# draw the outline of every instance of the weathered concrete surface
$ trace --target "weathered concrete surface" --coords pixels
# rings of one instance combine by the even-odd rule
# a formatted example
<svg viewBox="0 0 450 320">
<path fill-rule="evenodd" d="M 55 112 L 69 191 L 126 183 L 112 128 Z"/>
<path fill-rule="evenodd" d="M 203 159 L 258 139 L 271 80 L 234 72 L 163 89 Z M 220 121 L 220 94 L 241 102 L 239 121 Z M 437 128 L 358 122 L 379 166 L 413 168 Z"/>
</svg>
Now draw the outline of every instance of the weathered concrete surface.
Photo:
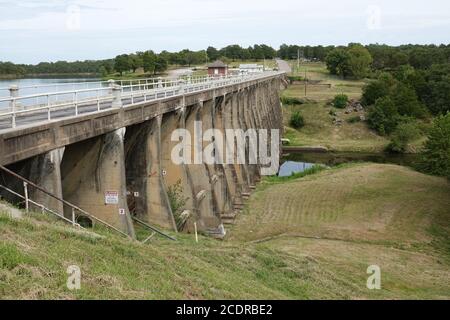
<svg viewBox="0 0 450 320">
<path fill-rule="evenodd" d="M 62 197 L 134 237 L 129 209 L 142 220 L 175 230 L 177 218 L 181 212 L 190 212 L 190 217 L 186 230 L 192 230 L 192 223 L 196 221 L 199 230 L 223 235 L 222 216 L 231 214 L 242 206 L 245 199 L 260 179 L 261 165 L 237 163 L 237 150 L 235 145 L 227 146 L 225 140 L 223 146 L 234 148 L 235 159 L 233 164 L 175 164 L 172 160 L 172 149 L 180 142 L 171 140 L 172 132 L 178 128 L 187 128 L 192 135 L 186 146 L 191 153 L 191 161 L 195 161 L 194 148 L 202 149 L 211 143 L 195 139 L 194 131 L 201 135 L 194 122 L 202 121 L 204 131 L 211 128 L 221 130 L 225 139 L 227 129 L 277 129 L 282 130 L 281 106 L 279 100 L 280 77 L 272 77 L 205 91 L 135 105 L 130 107 L 113 109 L 27 128 L 0 133 L 0 163 L 14 163 L 21 159 L 29 158 L 28 167 L 32 164 L 42 172 L 51 172 L 45 167 L 54 167 L 50 175 L 39 177 L 41 182 L 58 195 L 58 160 L 53 150 L 66 146 L 61 168 L 62 186 Z M 173 213 L 168 194 L 179 183 L 182 192 L 178 196 L 183 204 Z M 118 192 L 118 204 L 105 204 L 105 194 L 108 190 Z M 246 145 L 246 156 L 248 161 L 249 149 Z"/>
<path fill-rule="evenodd" d="M 20 161 L 42 153 L 110 132 L 130 125 L 143 122 L 152 118 L 157 115 L 174 111 L 182 105 L 189 106 L 195 105 L 201 101 L 207 101 L 219 96 L 233 93 L 240 89 L 249 88 L 268 82 L 280 82 L 284 74 L 272 74 L 259 79 L 251 80 L 244 83 L 230 85 L 213 89 L 209 89 L 180 96 L 176 96 L 148 102 L 143 102 L 123 108 L 109 109 L 102 111 L 53 121 L 0 131 L 0 164 L 5 165 Z"/>
<path fill-rule="evenodd" d="M 60 166 L 64 152 L 64 148 L 61 148 L 50 151 L 45 154 L 34 157 L 34 161 L 33 161 L 29 179 L 50 193 L 61 199 L 63 198 L 62 190 Z M 47 208 L 52 210 L 58 214 L 63 215 L 63 203 L 52 197 L 34 188 L 30 188 L 29 197 L 33 200 L 38 203 L 43 205 Z"/>
<path fill-rule="evenodd" d="M 178 201 L 184 204 L 182 208 L 177 208 L 177 212 L 173 211 L 174 216 L 181 214 L 184 210 L 188 210 L 193 217 L 197 211 L 197 205 L 195 199 L 195 193 L 190 182 L 185 165 L 181 164 L 174 164 L 171 157 L 172 151 L 175 145 L 179 143 L 178 141 L 172 141 L 171 136 L 174 129 L 184 127 L 184 110 L 183 108 L 176 112 L 167 113 L 163 115 L 161 127 L 161 171 L 164 184 L 167 189 L 175 190 L 176 186 L 179 185 L 181 190 L 181 194 L 178 194 Z"/>
<path fill-rule="evenodd" d="M 220 161 L 221 165 L 217 165 L 218 171 L 222 172 L 223 187 L 226 191 L 225 192 L 227 193 L 223 195 L 224 199 L 224 204 L 223 213 L 227 213 L 229 211 L 233 209 L 233 202 L 236 195 L 238 187 L 236 179 L 236 175 L 234 170 L 234 166 L 230 164 L 226 164 L 224 161 L 224 157 L 221 157 Z M 214 119 L 213 123 L 215 128 L 221 131 L 223 136 L 225 134 L 226 118 L 226 96 L 221 96 L 216 99 L 215 107 L 213 111 L 214 113 Z M 224 142 L 222 148 L 226 146 Z"/>
<path fill-rule="evenodd" d="M 11 170 L 41 187 L 58 198 L 62 198 L 61 176 L 60 169 L 60 165 L 64 148 L 50 151 L 16 163 L 9 166 Z M 58 214 L 63 215 L 63 203 L 28 184 L 27 190 L 29 199 L 53 211 Z M 25 195 L 24 186 L 22 181 L 6 173 L 1 173 L 3 184 L 12 190 L 23 196 Z M 0 192 L 3 197 L 12 203 L 24 206 L 24 200 L 8 193 L 2 189 Z M 42 208 L 30 203 L 29 206 L 30 210 L 41 212 Z"/>
<path fill-rule="evenodd" d="M 203 141 L 203 147 L 206 153 L 209 146 L 213 145 L 215 151 L 210 155 L 217 160 L 212 164 L 204 163 L 208 174 L 211 187 L 214 210 L 217 216 L 228 213 L 232 211 L 232 205 L 230 193 L 226 179 L 226 175 L 220 150 L 223 146 L 223 141 L 219 141 L 216 139 L 212 139 L 212 141 Z M 223 128 L 221 122 L 222 120 L 216 111 L 218 100 L 214 99 L 203 103 L 201 110 L 201 118 L 203 125 L 203 130 L 213 129 L 214 130 L 220 130 Z M 219 126 L 216 126 L 216 119 L 219 124 Z"/>
<path fill-rule="evenodd" d="M 191 164 L 185 165 L 188 179 L 188 182 L 191 186 L 196 205 L 196 214 L 195 216 L 199 230 L 207 231 L 207 230 L 220 228 L 219 227 L 221 223 L 220 218 L 214 210 L 211 185 L 207 169 L 201 157 L 196 160 L 195 157 L 197 155 L 201 156 L 194 149 L 201 151 L 203 144 L 201 140 L 202 134 L 200 126 L 195 126 L 195 121 L 200 122 L 203 105 L 202 102 L 197 105 L 186 110 L 184 122 L 186 129 L 190 132 L 196 134 L 192 134 L 190 144 L 188 141 L 188 149 L 190 146 L 192 158 Z"/>
<path fill-rule="evenodd" d="M 172 212 L 167 191 L 162 175 L 161 162 L 162 164 L 161 131 L 161 126 L 162 116 L 158 116 L 146 122 L 128 127 L 125 140 L 126 168 L 128 199 L 129 209 L 141 220 L 167 228 L 176 230 L 175 220 Z"/>
<path fill-rule="evenodd" d="M 135 237 L 134 230 L 127 203 L 126 192 L 125 161 L 123 140 L 124 142 L 125 127 L 95 138 L 71 145 L 66 148 L 61 167 L 63 198 L 68 201 L 80 207 L 101 220 L 105 221 L 131 236 Z M 106 204 L 105 197 L 107 193 L 117 193 L 117 203 Z M 65 208 L 65 216 L 70 217 L 71 213 L 69 208 Z"/>
</svg>

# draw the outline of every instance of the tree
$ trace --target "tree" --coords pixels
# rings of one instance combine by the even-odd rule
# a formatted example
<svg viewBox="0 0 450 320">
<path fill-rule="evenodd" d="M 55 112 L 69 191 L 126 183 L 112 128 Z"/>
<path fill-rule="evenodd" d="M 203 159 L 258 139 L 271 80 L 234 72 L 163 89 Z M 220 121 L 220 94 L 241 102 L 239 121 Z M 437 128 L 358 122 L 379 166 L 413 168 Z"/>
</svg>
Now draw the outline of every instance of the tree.
<svg viewBox="0 0 450 320">
<path fill-rule="evenodd" d="M 157 57 L 155 53 L 152 51 L 150 50 L 143 53 L 142 57 L 144 72 L 148 72 L 155 73 L 156 63 Z"/>
<path fill-rule="evenodd" d="M 211 46 L 209 46 L 206 51 L 209 61 L 213 61 L 217 60 L 220 56 L 220 52 L 215 48 Z"/>
<path fill-rule="evenodd" d="M 168 62 L 163 56 L 159 55 L 158 55 L 155 62 L 155 73 L 160 73 L 166 71 L 168 67 Z"/>
<path fill-rule="evenodd" d="M 392 95 L 392 99 L 397 109 L 399 114 L 405 116 L 409 116 L 417 118 L 424 118 L 427 112 L 425 108 L 419 101 L 415 91 L 410 87 L 402 83 L 398 83 L 393 91 Z"/>
<path fill-rule="evenodd" d="M 108 72 L 104 66 L 100 66 L 99 70 L 99 74 L 100 73 L 102 77 L 106 77 L 108 74 Z"/>
<path fill-rule="evenodd" d="M 122 75 L 124 74 L 122 73 L 128 71 L 131 69 L 130 62 L 129 58 L 127 54 L 123 54 L 117 56 L 114 61 L 114 69 Z"/>
<path fill-rule="evenodd" d="M 429 174 L 446 176 L 450 180 L 450 113 L 448 113 L 444 116 L 440 116 L 435 119 L 433 126 L 429 133 L 427 142 L 425 143 L 425 147 L 421 155 L 421 160 L 418 166 L 419 170 Z"/>
<path fill-rule="evenodd" d="M 128 54 L 129 64 L 130 68 L 134 71 L 132 72 L 136 72 L 137 69 L 142 67 L 143 62 L 142 59 L 141 54 L 130 54 L 129 56 Z"/>
<path fill-rule="evenodd" d="M 327 67 L 331 74 L 335 75 L 339 75 L 344 77 L 348 75 L 349 75 L 350 71 L 348 65 L 348 61 L 349 63 L 350 56 L 346 50 L 339 48 L 337 48 L 333 50 L 326 56 L 326 63 Z"/>
<path fill-rule="evenodd" d="M 397 153 L 401 153 L 405 152 L 407 147 L 409 143 L 420 136 L 420 131 L 417 126 L 417 124 L 413 121 L 408 121 L 410 122 L 405 122 L 398 124 L 391 137 L 391 141 L 387 148 L 388 151 Z"/>
<path fill-rule="evenodd" d="M 348 53 L 349 57 L 347 62 L 350 73 L 353 77 L 357 79 L 361 79 L 367 76 L 370 70 L 370 66 L 373 61 L 372 57 L 367 49 L 361 45 L 355 44 L 348 49 Z"/>
<path fill-rule="evenodd" d="M 389 95 L 390 91 L 390 86 L 388 82 L 380 79 L 379 80 L 373 81 L 369 83 L 363 88 L 363 92 L 361 101 L 362 105 L 367 106 L 369 106 L 375 104 L 376 100 L 382 97 Z"/>
<path fill-rule="evenodd" d="M 381 134 L 388 134 L 394 131 L 397 125 L 401 118 L 394 103 L 390 97 L 386 96 L 378 99 L 373 107 L 370 108 L 368 114 L 368 123 L 371 128 L 376 130 Z"/>
</svg>

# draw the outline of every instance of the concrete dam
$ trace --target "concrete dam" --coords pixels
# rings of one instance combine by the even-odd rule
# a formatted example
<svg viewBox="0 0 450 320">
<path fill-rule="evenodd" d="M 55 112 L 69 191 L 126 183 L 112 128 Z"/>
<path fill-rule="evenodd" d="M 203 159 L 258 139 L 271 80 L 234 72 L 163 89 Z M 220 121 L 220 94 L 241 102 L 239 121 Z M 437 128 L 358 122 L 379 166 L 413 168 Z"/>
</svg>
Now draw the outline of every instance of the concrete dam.
<svg viewBox="0 0 450 320">
<path fill-rule="evenodd" d="M 195 161 L 178 164 L 173 162 L 173 150 L 180 141 L 174 141 L 172 136 L 175 129 L 185 129 L 193 134 L 198 132 L 197 123 L 202 122 L 202 130 L 213 129 L 223 133 L 230 129 L 246 131 L 251 128 L 283 131 L 282 114 L 279 92 L 285 81 L 283 72 L 265 72 L 260 74 L 219 79 L 212 78 L 132 83 L 127 85 L 110 82 L 108 86 L 76 93 L 56 92 L 47 94 L 46 101 L 30 106 L 25 105 L 30 97 L 21 97 L 14 90 L 6 101 L 10 107 L 6 113 L 0 113 L 0 198 L 19 205 L 29 210 L 51 212 L 74 224 L 86 221 L 90 224 L 99 221 L 135 239 L 134 221 L 178 231 L 194 229 L 218 237 L 225 236 L 225 225 L 232 222 L 261 177 L 262 165 L 253 163 L 199 163 Z M 212 142 L 190 140 L 185 142 L 188 148 L 205 147 Z M 52 99 L 56 95 L 75 96 L 70 99 Z M 247 154 L 249 146 L 245 144 Z"/>
</svg>

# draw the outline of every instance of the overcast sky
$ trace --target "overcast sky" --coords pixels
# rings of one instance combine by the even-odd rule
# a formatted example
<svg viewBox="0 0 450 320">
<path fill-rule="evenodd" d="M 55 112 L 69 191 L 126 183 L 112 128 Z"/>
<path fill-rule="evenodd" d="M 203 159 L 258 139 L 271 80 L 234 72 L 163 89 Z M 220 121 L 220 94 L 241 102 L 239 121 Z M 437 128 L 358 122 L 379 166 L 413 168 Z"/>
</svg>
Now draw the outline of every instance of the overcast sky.
<svg viewBox="0 0 450 320">
<path fill-rule="evenodd" d="M 12 61 L 16 63 L 36 63 L 42 61 L 100 59 L 113 57 L 119 54 L 151 49 L 158 52 L 162 50 L 176 51 L 186 48 L 199 50 L 211 45 L 219 48 L 229 44 L 252 45 L 256 43 L 265 43 L 277 47 L 282 43 L 295 44 L 346 44 L 350 42 L 399 44 L 412 43 L 450 43 L 450 0 L 388 0 L 384 1 L 348 0 L 329 1 L 317 0 L 152 0 L 0 0 L 0 61 Z"/>
</svg>

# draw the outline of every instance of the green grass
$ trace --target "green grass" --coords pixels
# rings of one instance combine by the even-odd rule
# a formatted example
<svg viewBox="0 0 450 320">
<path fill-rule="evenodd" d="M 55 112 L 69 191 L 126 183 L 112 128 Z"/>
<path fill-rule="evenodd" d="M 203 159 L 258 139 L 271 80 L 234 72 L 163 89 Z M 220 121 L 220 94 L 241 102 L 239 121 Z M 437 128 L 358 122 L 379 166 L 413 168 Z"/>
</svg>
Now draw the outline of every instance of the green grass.
<svg viewBox="0 0 450 320">
<path fill-rule="evenodd" d="M 314 165 L 313 167 L 306 169 L 305 170 L 301 172 L 293 173 L 289 176 L 282 176 L 284 177 L 276 176 L 272 176 L 264 177 L 264 182 L 271 183 L 269 184 L 276 183 L 282 183 L 288 181 L 293 180 L 310 175 L 314 174 L 326 169 L 326 167 L 321 165 Z"/>
<path fill-rule="evenodd" d="M 311 278 L 311 285 L 316 290 L 327 283 L 332 286 L 331 293 L 342 287 L 342 293 L 351 298 L 402 299 L 450 299 L 450 246 L 450 197 L 450 184 L 445 179 L 427 176 L 401 166 L 370 164 L 349 164 L 334 168 L 300 178 L 290 179 L 281 183 L 264 178 L 231 232 L 231 240 L 237 242 L 262 243 L 269 248 L 287 253 L 295 257 L 305 257 L 321 266 L 325 275 L 333 275 L 335 282 L 329 284 L 326 276 L 319 282 Z M 365 290 L 366 268 L 374 264 L 380 266 L 382 274 L 382 290 Z"/>
<path fill-rule="evenodd" d="M 264 245 L 246 245 L 234 242 L 221 242 L 200 236 L 200 243 L 195 243 L 191 235 L 178 235 L 179 242 L 170 242 L 156 237 L 148 244 L 133 242 L 116 235 L 106 233 L 99 237 L 88 232 L 75 231 L 66 225 L 37 216 L 20 220 L 13 220 L 0 214 L 1 261 L 0 276 L 0 298 L 5 299 L 305 299 L 327 294 L 332 297 L 346 298 L 340 291 L 330 293 L 319 287 L 317 292 L 310 286 L 309 279 L 320 279 L 322 275 L 321 267 L 312 261 L 273 249 Z M 66 288 L 67 275 L 66 270 L 69 265 L 78 265 L 81 270 L 81 290 L 71 291 Z"/>
<path fill-rule="evenodd" d="M 355 121 L 359 113 L 354 112 L 347 114 L 341 109 L 334 108 L 331 103 L 336 95 L 345 94 L 350 99 L 360 99 L 366 80 L 347 80 L 329 74 L 324 63 L 319 62 L 307 63 L 302 63 L 299 70 L 297 70 L 295 61 L 290 61 L 294 71 L 290 76 L 295 77 L 304 77 L 306 69 L 307 78 L 314 83 L 307 84 L 305 96 L 305 84 L 293 84 L 282 92 L 282 100 L 300 100 L 304 102 L 301 106 L 293 106 L 288 103 L 284 103 L 283 114 L 285 129 L 285 138 L 290 139 L 293 146 L 323 146 L 335 151 L 360 152 L 381 152 L 385 150 L 390 141 L 388 137 L 384 137 L 369 129 L 365 121 Z M 289 127 L 289 121 L 291 114 L 296 111 L 301 111 L 305 119 L 305 126 L 299 130 Z M 408 153 L 416 153 L 420 151 L 426 138 L 425 134 L 410 143 L 407 149 Z M 337 118 L 342 120 L 342 125 L 335 125 L 331 113 L 337 113 Z M 420 125 L 427 126 L 426 122 Z"/>
<path fill-rule="evenodd" d="M 304 101 L 304 104 L 295 106 L 284 104 L 283 111 L 285 130 L 285 138 L 290 139 L 292 146 L 323 146 L 335 151 L 364 152 L 380 152 L 384 150 L 389 142 L 388 138 L 380 136 L 374 131 L 369 129 L 365 122 L 354 121 L 350 120 L 355 117 L 356 113 L 347 114 L 341 109 L 334 108 L 330 103 L 336 95 L 345 94 L 351 99 L 359 99 L 364 85 L 364 81 L 345 80 L 331 75 L 327 72 L 325 64 L 319 62 L 309 63 L 302 63 L 298 72 L 296 68 L 296 62 L 292 61 L 293 71 L 292 76 L 304 76 L 306 70 L 307 78 L 315 83 L 307 85 L 306 96 L 304 84 L 293 84 L 282 92 L 282 98 L 288 100 L 296 99 Z M 289 120 L 292 113 L 300 110 L 305 120 L 305 126 L 299 130 L 289 127 Z M 342 124 L 338 126 L 333 123 L 334 116 L 330 113 L 337 114 L 337 118 L 342 120 Z"/>
<path fill-rule="evenodd" d="M 449 298 L 449 206 L 450 186 L 445 179 L 423 175 L 405 168 L 390 165 L 351 164 L 307 175 L 303 174 L 284 179 L 265 178 L 252 196 L 245 212 L 239 216 L 226 241 L 219 241 L 201 236 L 198 244 L 190 234 L 177 234 L 177 243 L 154 236 L 147 244 L 131 241 L 102 229 L 95 229 L 96 233 L 74 229 L 51 218 L 38 214 L 19 220 L 13 220 L 0 213 L 0 298 L 5 299 L 354 299 L 377 298 Z M 369 264 L 379 264 L 382 271 L 382 290 L 372 291 L 365 287 L 366 269 Z M 67 268 L 72 264 L 81 268 L 81 290 L 70 291 L 66 288 Z M 145 238 L 145 232 L 141 230 L 140 237 Z M 248 242 L 263 239 L 267 241 Z"/>
</svg>

